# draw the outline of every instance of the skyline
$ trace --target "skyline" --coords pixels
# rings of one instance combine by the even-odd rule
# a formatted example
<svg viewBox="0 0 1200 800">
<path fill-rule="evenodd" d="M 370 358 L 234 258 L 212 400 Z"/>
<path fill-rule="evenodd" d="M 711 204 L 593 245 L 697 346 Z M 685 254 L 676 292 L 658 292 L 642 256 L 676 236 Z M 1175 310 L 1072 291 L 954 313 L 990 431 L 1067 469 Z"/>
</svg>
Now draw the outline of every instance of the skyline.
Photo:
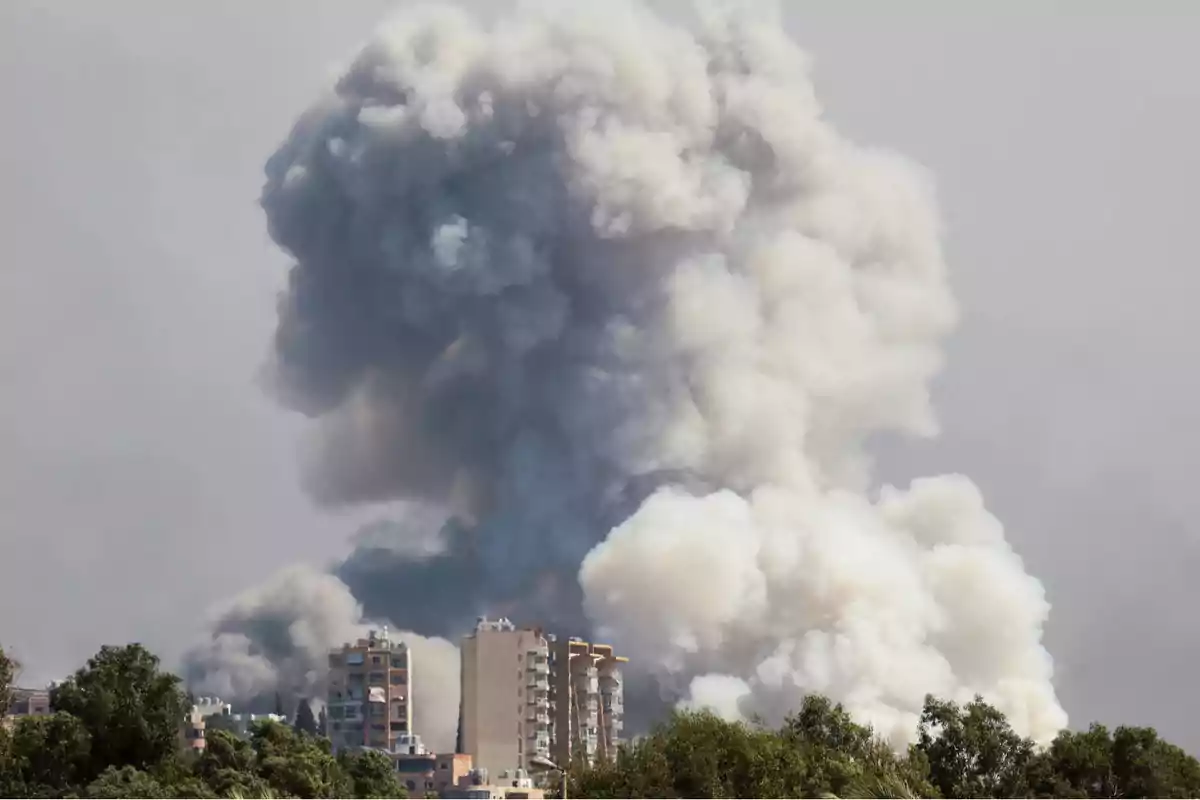
<svg viewBox="0 0 1200 800">
<path fill-rule="evenodd" d="M 810 21 L 793 34 L 816 59 L 816 80 L 831 118 L 857 140 L 899 149 L 934 172 L 948 229 L 948 258 L 963 317 L 933 394 L 944 437 L 931 443 L 884 443 L 883 477 L 961 470 L 973 476 L 1053 603 L 1047 643 L 1056 660 L 1058 690 L 1074 721 L 1096 718 L 1150 723 L 1185 745 L 1200 742 L 1169 690 L 1181 689 L 1195 645 L 1135 620 L 1185 611 L 1195 595 L 1184 585 L 1196 546 L 1171 528 L 1184 524 L 1196 503 L 1182 484 L 1195 457 L 1191 384 L 1173 366 L 1187 361 L 1186 299 L 1197 278 L 1169 268 L 1186 255 L 1185 184 L 1197 158 L 1184 147 L 1198 122 L 1185 76 L 1182 25 L 1148 35 L 1142 61 L 1093 85 L 1069 80 L 1138 42 L 1134 25 L 1105 37 L 1086 27 L 1014 33 L 1030 58 L 1001 75 L 996 43 L 966 29 L 940 40 L 935 29 L 885 33 L 855 24 Z M 36 563 L 0 585 L 0 631 L 35 672 L 69 670 L 102 641 L 140 639 L 169 658 L 191 643 L 183 629 L 199 626 L 205 608 L 296 559 L 320 563 L 341 553 L 357 522 L 382 515 L 376 511 L 323 520 L 298 489 L 293 451 L 299 422 L 260 397 L 252 379 L 274 322 L 273 292 L 281 285 L 283 260 L 269 249 L 254 202 L 262 161 L 321 79 L 324 61 L 346 54 L 380 16 L 359 5 L 334 21 L 294 14 L 295 59 L 235 69 L 256 43 L 253 14 L 206 78 L 175 63 L 171 83 L 197 81 L 206 105 L 163 110 L 158 125 L 136 128 L 159 153 L 133 152 L 119 112 L 96 132 L 111 163 L 80 146 L 69 123 L 6 132 L 5 184 L 35 190 L 3 222 L 8 239 L 31 250 L 0 278 L 23 292 L 0 292 L 2 340 L 56 333 L 38 325 L 47 313 L 104 314 L 81 331 L 0 355 L 7 380 L 0 435 L 14 443 L 1 467 L 5 547 L 29 549 Z M 37 32 L 57 32 L 56 44 L 111 53 L 118 68 L 92 62 L 94 75 L 125 67 L 146 83 L 162 76 L 137 68 L 137 47 L 165 60 L 191 50 L 133 38 L 118 10 L 72 40 L 61 33 L 76 17 L 30 22 L 6 53 L 16 66 L 64 62 L 37 49 Z M 167 578 L 147 590 L 165 595 L 159 604 L 134 596 L 69 595 L 80 584 L 95 593 L 134 555 Z M 66 597 L 45 625 L 13 615 L 21 593 L 49 585 Z M 1126 80 L 1142 129 L 1100 116 L 1114 81 Z M 4 96 L 62 97 L 71 77 L 47 73 L 40 93 L 4 77 Z M 269 109 L 225 108 L 240 79 L 262 80 L 250 97 L 281 96 Z M 77 192 L 80 185 L 145 191 L 127 209 Z M 236 147 L 238 169 L 226 174 L 203 169 L 210 145 Z M 945 65 L 993 90 L 984 103 L 940 72 Z M 1077 553 L 1093 544 L 1092 529 L 1113 555 L 1101 565 L 1084 564 Z M 1146 528 L 1145 512 L 1153 510 L 1147 539 L 1103 537 L 1106 525 Z M 195 153 L 182 156 L 172 115 L 193 123 Z M 1113 652 L 1109 628 L 1128 613 L 1123 633 L 1143 643 Z M 1098 613 L 1117 579 L 1137 578 L 1121 603 Z M 43 541 L 43 525 L 75 532 L 66 551 Z M 1131 576 L 1126 566 L 1134 556 L 1179 569 L 1175 577 L 1156 567 Z M 1155 407 L 1142 414 L 1118 413 L 1158 385 Z M 219 29 L 228 5 L 216 4 L 194 21 Z M 1156 643 L 1191 646 L 1149 661 L 1139 652 Z M 114 407 L 79 416 L 74 396 Z M 989 124 L 1011 126 L 1003 143 L 982 137 Z M 1053 105 L 1068 96 L 1080 105 L 1071 121 Z M 64 296 L 57 280 L 100 283 Z M 1143 194 L 1104 196 L 1105 179 Z M 67 502 L 68 508 L 40 507 L 38 491 Z M 33 104 L 34 113 L 82 112 L 69 102 L 50 109 Z M 109 381 L 123 364 L 139 381 Z M 157 308 L 155 302 L 178 293 L 193 299 Z M 0 15 L 19 20 L 28 10 L 14 3 Z M 82 598 L 101 617 L 78 619 Z M 125 115 L 144 113 L 127 90 Z M 144 507 L 109 508 L 129 495 Z M 141 180 L 114 181 L 122 165 Z M 253 442 L 235 458 L 224 457 L 228 447 Z M 154 298 L 123 316 L 113 309 Z M 63 174 L 42 179 L 46 160 Z M 45 158 L 11 158 L 39 147 Z M 149 509 L 156 488 L 168 504 Z M 1143 283 L 1134 269 L 1159 270 Z M 212 391 L 215 409 L 195 397 Z"/>
</svg>

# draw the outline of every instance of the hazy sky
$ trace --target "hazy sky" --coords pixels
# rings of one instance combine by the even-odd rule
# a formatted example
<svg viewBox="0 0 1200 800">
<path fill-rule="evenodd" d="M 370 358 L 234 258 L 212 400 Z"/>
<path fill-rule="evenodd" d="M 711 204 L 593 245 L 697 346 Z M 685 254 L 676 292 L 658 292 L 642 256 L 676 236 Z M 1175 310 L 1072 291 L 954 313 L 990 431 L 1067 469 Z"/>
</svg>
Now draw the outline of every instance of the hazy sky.
<svg viewBox="0 0 1200 800">
<path fill-rule="evenodd" d="M 345 539 L 366 512 L 340 518 L 314 512 L 297 485 L 296 448 L 302 422 L 274 407 L 254 382 L 274 325 L 274 299 L 287 263 L 269 243 L 257 201 L 264 161 L 317 89 L 392 4 L 378 0 L 273 3 L 4 0 L 0 7 L 0 268 L 0 641 L 28 663 L 31 683 L 66 673 L 102 644 L 141 640 L 173 661 L 201 627 L 208 604 L 295 560 L 322 561 L 345 551 Z M 929 4 L 873 16 L 835 3 L 788 2 L 788 26 L 816 60 L 816 80 L 832 119 L 857 140 L 904 151 L 935 171 L 948 228 L 948 251 L 965 317 L 934 395 L 945 429 L 937 443 L 885 443 L 882 472 L 893 480 L 936 471 L 964 471 L 978 482 L 1055 606 L 1047 641 L 1059 664 L 1059 691 L 1074 720 L 1147 723 L 1200 750 L 1200 726 L 1189 703 L 1200 649 L 1197 516 L 1200 512 L 1200 392 L 1193 363 L 1200 346 L 1188 314 L 1200 285 L 1193 190 L 1200 180 L 1200 16 L 938 15 Z"/>
</svg>

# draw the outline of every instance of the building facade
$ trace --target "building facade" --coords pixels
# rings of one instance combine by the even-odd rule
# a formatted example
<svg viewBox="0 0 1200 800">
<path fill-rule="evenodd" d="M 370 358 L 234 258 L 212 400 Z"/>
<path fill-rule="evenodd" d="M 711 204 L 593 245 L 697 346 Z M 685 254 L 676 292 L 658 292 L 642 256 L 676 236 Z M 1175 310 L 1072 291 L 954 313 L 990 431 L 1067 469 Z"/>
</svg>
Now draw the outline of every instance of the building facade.
<svg viewBox="0 0 1200 800">
<path fill-rule="evenodd" d="M 329 654 L 330 677 L 327 699 L 328 735 L 335 751 L 342 749 L 371 748 L 393 753 L 402 751 L 410 740 L 412 729 L 412 654 L 403 642 L 389 640 L 386 627 L 380 634 L 373 630 L 366 637 Z"/>
<path fill-rule="evenodd" d="M 13 725 L 18 718 L 26 716 L 40 716 L 50 714 L 50 691 L 46 689 L 29 689 L 12 687 L 10 703 L 8 709 L 0 709 L 0 723 L 7 727 Z"/>
<path fill-rule="evenodd" d="M 470 775 L 472 770 L 471 756 L 464 754 L 439 754 L 429 753 L 420 748 L 421 752 L 399 753 L 392 756 L 398 778 L 410 797 L 440 797 L 446 791 L 463 783 Z"/>
<path fill-rule="evenodd" d="M 526 769 L 530 757 L 550 758 L 552 742 L 549 650 L 547 638 L 538 630 L 518 629 L 508 619 L 493 620 L 480 618 L 474 632 L 463 638 L 462 647 L 460 734 L 463 752 L 471 756 L 475 769 L 484 775 L 497 775 Z"/>
<path fill-rule="evenodd" d="M 288 724 L 288 719 L 284 715 L 273 714 L 233 713 L 232 705 L 217 697 L 198 697 L 186 715 L 183 734 L 188 746 L 195 750 L 205 750 L 208 736 L 216 730 L 228 731 L 241 738 L 248 738 L 255 725 L 266 722 Z"/>
<path fill-rule="evenodd" d="M 549 641 L 553 718 L 553 760 L 560 765 L 570 765 L 574 757 L 581 757 L 591 764 L 598 758 L 614 758 L 621 741 L 624 724 L 624 706 L 622 666 L 629 659 L 615 655 L 611 645 L 591 643 L 573 637 Z"/>
</svg>

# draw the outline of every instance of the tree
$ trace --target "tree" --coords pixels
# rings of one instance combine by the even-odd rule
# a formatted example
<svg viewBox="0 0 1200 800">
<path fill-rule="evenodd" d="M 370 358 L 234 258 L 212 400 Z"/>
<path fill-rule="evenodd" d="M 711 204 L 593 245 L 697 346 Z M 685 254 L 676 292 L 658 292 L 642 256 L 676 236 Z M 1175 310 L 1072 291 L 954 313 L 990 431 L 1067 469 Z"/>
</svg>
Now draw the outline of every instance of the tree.
<svg viewBox="0 0 1200 800">
<path fill-rule="evenodd" d="M 0 797 L 52 797 L 78 792 L 89 780 L 92 740 L 89 734 L 78 720 L 67 714 L 59 712 L 48 716 L 29 716 L 18 719 L 9 738 L 3 773 L 0 777 Z"/>
<path fill-rule="evenodd" d="M 258 774 L 258 755 L 250 742 L 241 739 L 229 731 L 217 730 L 206 736 L 206 746 L 196 765 L 195 772 L 214 793 L 221 797 L 229 797 L 234 795 L 249 796 L 261 796 L 267 789 L 267 784 Z"/>
<path fill-rule="evenodd" d="M 329 740 L 305 735 L 279 723 L 267 722 L 257 727 L 252 734 L 251 741 L 256 757 L 258 775 L 275 791 L 286 796 L 309 798 L 336 797 L 351 797 L 351 784 L 330 751 Z"/>
<path fill-rule="evenodd" d="M 892 795 L 905 796 L 924 796 L 933 793 L 933 788 L 927 781 L 927 767 L 922 756 L 901 758 L 868 727 L 854 722 L 844 707 L 818 695 L 804 697 L 800 710 L 785 721 L 782 732 L 785 739 L 803 752 L 807 766 L 806 789 L 811 794 L 862 796 Z"/>
<path fill-rule="evenodd" d="M 1046 750 L 1038 754 L 1028 774 L 1031 794 L 1041 797 L 1086 798 L 1135 797 L 1200 797 L 1200 762 L 1177 747 L 1161 740 L 1152 728 L 1119 727 L 1113 734 L 1103 725 L 1092 725 L 1087 732 L 1062 731 Z"/>
<path fill-rule="evenodd" d="M 173 796 L 154 776 L 130 766 L 119 767 L 109 766 L 100 776 L 87 787 L 86 794 L 87 798 L 100 798 L 116 800 L 123 798 L 144 798 L 151 799 Z"/>
<path fill-rule="evenodd" d="M 89 782 L 95 779 L 109 766 L 129 766 L 145 771 L 174 756 L 180 746 L 181 727 L 187 710 L 186 696 L 177 677 L 159 670 L 159 660 L 138 643 L 121 647 L 106 646 L 70 678 L 51 690 L 51 706 L 56 711 L 74 717 L 92 737 L 92 763 L 88 776 Z"/>
<path fill-rule="evenodd" d="M 726 722 L 708 712 L 679 712 L 653 730 L 650 735 L 623 749 L 614 764 L 602 760 L 590 767 L 578 761 L 569 768 L 569 794 L 576 797 L 771 797 L 805 796 L 807 770 L 800 753 L 776 733 L 757 726 Z"/>
<path fill-rule="evenodd" d="M 351 797 L 360 798 L 407 798 L 407 793 L 398 778 L 391 759 L 382 753 L 375 751 L 339 753 L 338 764 L 351 783 Z"/>
<path fill-rule="evenodd" d="M 275 699 L 274 714 L 280 717 L 284 717 L 285 715 L 282 697 L 278 690 L 275 694 Z"/>
<path fill-rule="evenodd" d="M 961 708 L 953 702 L 937 700 L 931 696 L 926 699 L 918 727 L 916 749 L 928 764 L 930 782 L 943 796 L 961 798 L 1004 798 L 1028 796 L 1027 773 L 1034 760 L 1035 747 L 1032 741 L 1018 736 L 1001 713 L 978 697 Z"/>
<path fill-rule="evenodd" d="M 0 719 L 6 714 L 12 703 L 13 697 L 12 692 L 14 683 L 19 672 L 20 666 L 16 660 L 6 654 L 2 646 L 0 648 Z"/>
<path fill-rule="evenodd" d="M 307 699 L 301 698 L 298 703 L 294 721 L 294 728 L 296 732 L 316 736 L 318 733 L 317 722 L 310 703 Z"/>
</svg>

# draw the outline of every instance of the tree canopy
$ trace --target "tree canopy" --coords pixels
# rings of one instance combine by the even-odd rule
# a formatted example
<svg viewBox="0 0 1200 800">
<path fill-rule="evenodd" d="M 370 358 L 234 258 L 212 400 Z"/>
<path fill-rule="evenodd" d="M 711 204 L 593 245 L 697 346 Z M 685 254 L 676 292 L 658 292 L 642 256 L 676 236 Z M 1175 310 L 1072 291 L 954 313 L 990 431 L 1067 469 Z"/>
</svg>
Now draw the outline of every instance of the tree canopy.
<svg viewBox="0 0 1200 800">
<path fill-rule="evenodd" d="M 246 740 L 227 730 L 209 730 L 204 751 L 198 755 L 187 746 L 182 734 L 190 702 L 177 677 L 161 670 L 158 659 L 137 643 L 123 647 L 105 647 L 69 679 L 51 690 L 52 715 L 16 717 L 9 726 L 0 726 L 0 797 L 176 798 L 257 797 L 406 797 L 387 757 L 377 753 L 332 755 L 329 741 L 272 721 L 256 726 Z M 7 698 L 13 670 L 0 650 L 0 694 Z"/>
<path fill-rule="evenodd" d="M 963 704 L 927 697 L 911 746 L 898 753 L 836 703 L 814 694 L 777 729 L 758 723 L 731 723 L 706 712 L 678 712 L 621 750 L 614 761 L 569 764 L 566 777 L 570 796 L 604 798 L 802 797 L 1069 798 L 1200 797 L 1200 762 L 1149 728 L 1092 726 L 1084 731 L 1063 731 L 1045 748 L 1017 734 L 999 711 L 979 698 Z M 138 644 L 104 648 L 51 694 L 51 715 L 19 717 L 0 727 L 0 797 L 169 798 L 216 798 L 311 797 L 396 798 L 406 796 L 389 757 L 376 751 L 332 753 L 329 741 L 309 731 L 320 728 L 306 700 L 301 702 L 294 727 L 270 721 L 255 726 L 245 738 L 223 727 L 221 717 L 210 718 L 203 753 L 192 752 L 181 735 L 190 701 L 176 677 L 162 670 L 157 658 Z M 16 668 L 0 649 L 0 698 L 7 702 Z"/>
<path fill-rule="evenodd" d="M 568 770 L 568 795 L 581 798 L 762 797 L 1102 798 L 1167 797 L 1200 797 L 1200 762 L 1147 728 L 1118 728 L 1112 735 L 1101 725 L 1084 732 L 1064 731 L 1044 750 L 1016 734 L 1000 712 L 979 698 L 962 705 L 927 697 L 913 746 L 898 754 L 865 727 L 854 722 L 843 708 L 823 697 L 809 696 L 778 730 L 755 724 L 725 722 L 708 712 L 678 712 L 644 737 L 622 748 L 615 763 L 575 764 Z"/>
</svg>

